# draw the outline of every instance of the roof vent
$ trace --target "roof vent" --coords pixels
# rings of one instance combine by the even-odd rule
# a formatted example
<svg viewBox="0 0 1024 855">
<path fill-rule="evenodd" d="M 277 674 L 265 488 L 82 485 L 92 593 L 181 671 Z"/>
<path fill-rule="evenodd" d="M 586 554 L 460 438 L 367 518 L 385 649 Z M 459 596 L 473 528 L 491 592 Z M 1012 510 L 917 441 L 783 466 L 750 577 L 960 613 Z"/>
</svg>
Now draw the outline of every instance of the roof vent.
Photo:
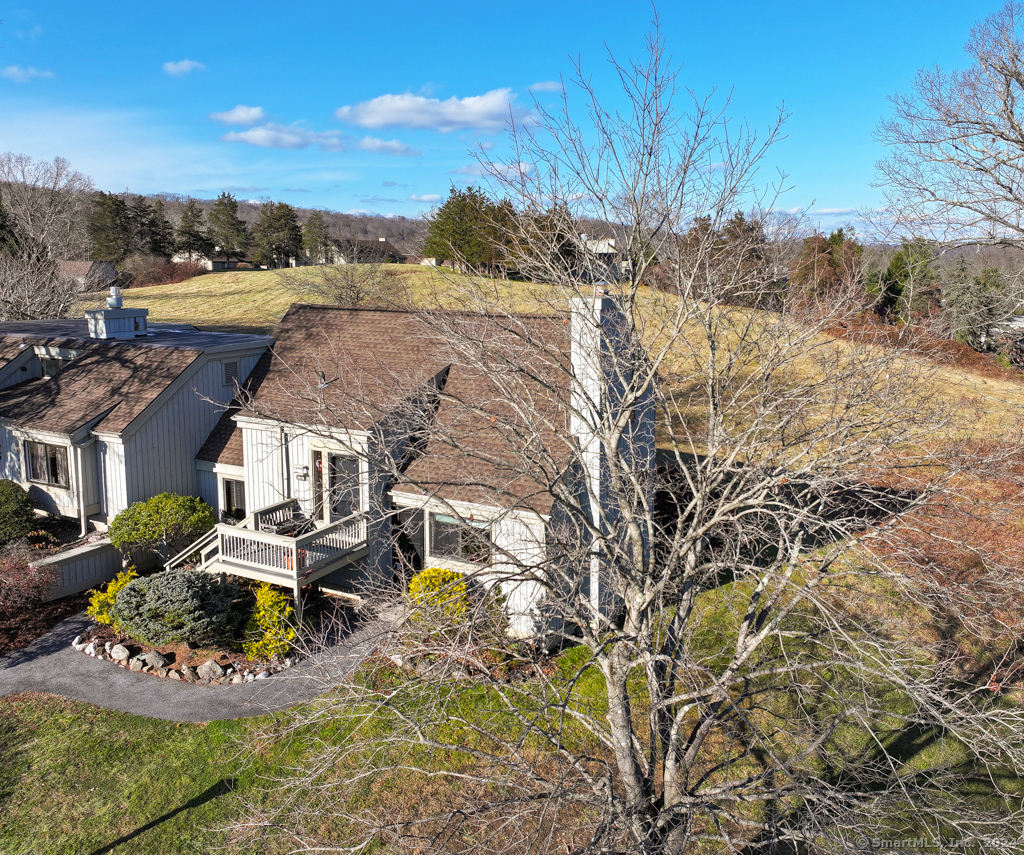
<svg viewBox="0 0 1024 855">
<path fill-rule="evenodd" d="M 122 308 L 121 289 L 117 286 L 111 286 L 110 295 L 106 300 L 106 308 L 86 310 L 85 314 L 87 319 L 90 337 L 97 339 L 129 339 L 147 334 L 147 325 L 148 309 Z"/>
</svg>

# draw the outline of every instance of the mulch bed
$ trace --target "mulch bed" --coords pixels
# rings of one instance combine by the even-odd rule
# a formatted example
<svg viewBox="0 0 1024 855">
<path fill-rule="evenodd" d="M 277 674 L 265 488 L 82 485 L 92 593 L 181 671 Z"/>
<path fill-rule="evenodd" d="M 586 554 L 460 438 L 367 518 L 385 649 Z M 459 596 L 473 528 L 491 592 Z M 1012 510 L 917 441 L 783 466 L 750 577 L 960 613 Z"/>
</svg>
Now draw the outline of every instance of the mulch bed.
<svg viewBox="0 0 1024 855">
<path fill-rule="evenodd" d="M 14 614 L 0 613 L 0 656 L 25 647 L 46 633 L 63 620 L 84 610 L 88 604 L 89 592 L 84 592 L 79 594 L 35 606 L 30 609 L 20 610 Z"/>
</svg>

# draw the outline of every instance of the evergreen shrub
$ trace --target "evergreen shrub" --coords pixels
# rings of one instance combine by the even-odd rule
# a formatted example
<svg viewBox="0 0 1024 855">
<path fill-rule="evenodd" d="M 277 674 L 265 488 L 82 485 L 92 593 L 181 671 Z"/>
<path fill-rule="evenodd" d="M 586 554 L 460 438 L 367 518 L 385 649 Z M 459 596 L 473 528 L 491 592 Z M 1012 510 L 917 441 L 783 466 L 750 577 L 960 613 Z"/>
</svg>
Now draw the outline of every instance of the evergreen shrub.
<svg viewBox="0 0 1024 855">
<path fill-rule="evenodd" d="M 239 591 L 238 586 L 201 571 L 189 570 L 170 570 L 148 577 L 134 579 L 117 593 L 110 616 L 130 635 L 154 646 L 179 642 L 190 642 L 200 646 L 212 646 L 231 640 L 245 615 L 234 603 Z"/>
<path fill-rule="evenodd" d="M 7 479 L 1 479 L 0 484 L 0 546 L 25 537 L 33 529 L 36 519 L 31 501 L 27 493 L 19 484 Z"/>
<path fill-rule="evenodd" d="M 87 614 L 98 623 L 111 626 L 118 632 L 124 632 L 123 628 L 113 617 L 112 610 L 118 593 L 134 579 L 138 576 L 133 567 L 128 570 L 120 572 L 115 579 L 108 583 L 102 591 L 98 589 L 91 593 Z"/>
<path fill-rule="evenodd" d="M 215 514 L 208 504 L 196 497 L 162 493 L 142 502 L 135 503 L 116 515 L 109 528 L 108 535 L 113 545 L 127 556 L 137 551 L 163 553 L 163 558 L 169 558 L 192 542 L 216 524 Z"/>
<path fill-rule="evenodd" d="M 291 598 L 271 584 L 263 582 L 256 589 L 256 602 L 246 628 L 246 640 L 243 644 L 243 651 L 250 660 L 259 661 L 268 661 L 276 657 L 282 658 L 289 652 L 297 632 L 293 624 L 294 612 Z"/>
<path fill-rule="evenodd" d="M 467 581 L 464 575 L 450 569 L 434 567 L 425 569 L 412 578 L 409 585 L 409 596 L 414 605 L 433 614 L 439 614 L 453 620 L 465 617 L 469 609 L 469 597 Z"/>
</svg>

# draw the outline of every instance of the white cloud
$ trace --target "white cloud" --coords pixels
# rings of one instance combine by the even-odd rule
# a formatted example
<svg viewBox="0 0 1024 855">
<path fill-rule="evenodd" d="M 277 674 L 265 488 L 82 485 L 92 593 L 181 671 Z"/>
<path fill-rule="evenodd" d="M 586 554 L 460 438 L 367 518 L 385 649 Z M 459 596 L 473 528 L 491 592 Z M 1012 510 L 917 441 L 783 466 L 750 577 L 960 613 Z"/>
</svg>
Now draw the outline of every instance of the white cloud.
<svg viewBox="0 0 1024 855">
<path fill-rule="evenodd" d="M 515 95 L 509 87 L 493 90 L 482 95 L 463 98 L 452 97 L 444 101 L 413 94 L 387 94 L 356 105 L 340 107 L 335 113 L 336 118 L 367 128 L 379 128 L 391 126 L 413 129 L 429 129 L 446 133 L 457 130 L 474 129 L 494 133 L 504 129 L 510 117 L 520 122 L 529 115 L 526 111 L 514 105 Z"/>
<path fill-rule="evenodd" d="M 454 174 L 476 176 L 482 176 L 486 173 L 480 164 L 471 164 L 452 170 L 450 170 L 448 174 Z"/>
<path fill-rule="evenodd" d="M 287 149 L 303 149 L 315 144 L 325 151 L 345 151 L 346 147 L 337 132 L 318 132 L 296 125 L 285 126 L 274 123 L 269 123 L 239 132 L 230 132 L 221 137 L 223 141 L 240 142 L 259 147 Z"/>
<path fill-rule="evenodd" d="M 53 73 L 47 70 L 39 70 L 33 67 L 25 68 L 15 65 L 0 69 L 0 76 L 18 83 L 25 83 L 35 79 L 49 79 L 54 77 Z"/>
<path fill-rule="evenodd" d="M 499 174 L 511 177 L 520 174 L 532 175 L 533 167 L 530 163 L 519 162 L 514 164 L 491 163 L 486 166 L 476 163 L 467 165 L 454 170 L 450 170 L 448 174 L 465 175 L 470 176 L 483 177 L 488 175 Z"/>
<path fill-rule="evenodd" d="M 847 208 L 830 208 L 812 209 L 810 213 L 812 214 L 836 216 L 854 214 L 859 212 L 859 208 L 849 207 Z"/>
<path fill-rule="evenodd" d="M 488 151 L 494 148 L 495 144 L 493 141 L 486 141 L 478 143 L 480 150 Z"/>
<path fill-rule="evenodd" d="M 300 193 L 307 193 L 311 192 L 308 188 L 295 187 L 297 188 L 284 187 L 281 192 Z"/>
<path fill-rule="evenodd" d="M 253 107 L 240 104 L 230 110 L 222 112 L 217 112 L 209 114 L 211 119 L 227 124 L 236 125 L 253 125 L 261 121 L 265 118 L 265 114 L 262 108 L 258 106 Z"/>
<path fill-rule="evenodd" d="M 540 81 L 528 87 L 531 92 L 561 92 L 563 87 L 561 83 L 557 81 Z"/>
<path fill-rule="evenodd" d="M 442 197 L 436 194 L 419 195 L 413 194 L 407 198 L 407 201 L 432 203 L 440 201 Z"/>
<path fill-rule="evenodd" d="M 408 156 L 417 157 L 421 155 L 421 151 L 396 140 L 387 141 L 367 136 L 362 139 L 357 145 L 358 149 L 370 152 L 390 154 L 396 156 Z"/>
<path fill-rule="evenodd" d="M 178 77 L 186 75 L 194 71 L 203 70 L 207 67 L 202 63 L 188 59 L 184 59 L 179 61 L 165 62 L 162 67 L 164 72 L 171 76 Z"/>
<path fill-rule="evenodd" d="M 230 193 L 254 193 L 268 190 L 269 188 L 265 186 L 229 186 L 224 188 L 224 191 Z"/>
</svg>

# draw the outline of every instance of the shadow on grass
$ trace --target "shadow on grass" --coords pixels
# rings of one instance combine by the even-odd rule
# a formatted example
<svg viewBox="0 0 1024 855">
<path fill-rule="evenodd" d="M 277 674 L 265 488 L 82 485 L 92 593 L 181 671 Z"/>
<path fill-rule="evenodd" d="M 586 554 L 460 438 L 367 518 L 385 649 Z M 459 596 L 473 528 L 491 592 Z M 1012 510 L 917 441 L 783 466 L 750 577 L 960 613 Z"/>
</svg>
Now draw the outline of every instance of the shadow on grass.
<svg viewBox="0 0 1024 855">
<path fill-rule="evenodd" d="M 13 723 L 9 721 L 0 722 L 0 805 L 5 804 L 15 794 L 19 777 L 19 761 L 23 754 L 17 739 L 17 729 Z"/>
<path fill-rule="evenodd" d="M 180 813 L 200 806 L 233 790 L 236 780 L 232 778 L 227 778 L 219 781 L 203 792 L 176 808 L 102 847 L 93 851 L 88 855 L 104 855 L 111 852 L 117 847 L 129 842 L 144 833 L 171 819 Z"/>
</svg>

